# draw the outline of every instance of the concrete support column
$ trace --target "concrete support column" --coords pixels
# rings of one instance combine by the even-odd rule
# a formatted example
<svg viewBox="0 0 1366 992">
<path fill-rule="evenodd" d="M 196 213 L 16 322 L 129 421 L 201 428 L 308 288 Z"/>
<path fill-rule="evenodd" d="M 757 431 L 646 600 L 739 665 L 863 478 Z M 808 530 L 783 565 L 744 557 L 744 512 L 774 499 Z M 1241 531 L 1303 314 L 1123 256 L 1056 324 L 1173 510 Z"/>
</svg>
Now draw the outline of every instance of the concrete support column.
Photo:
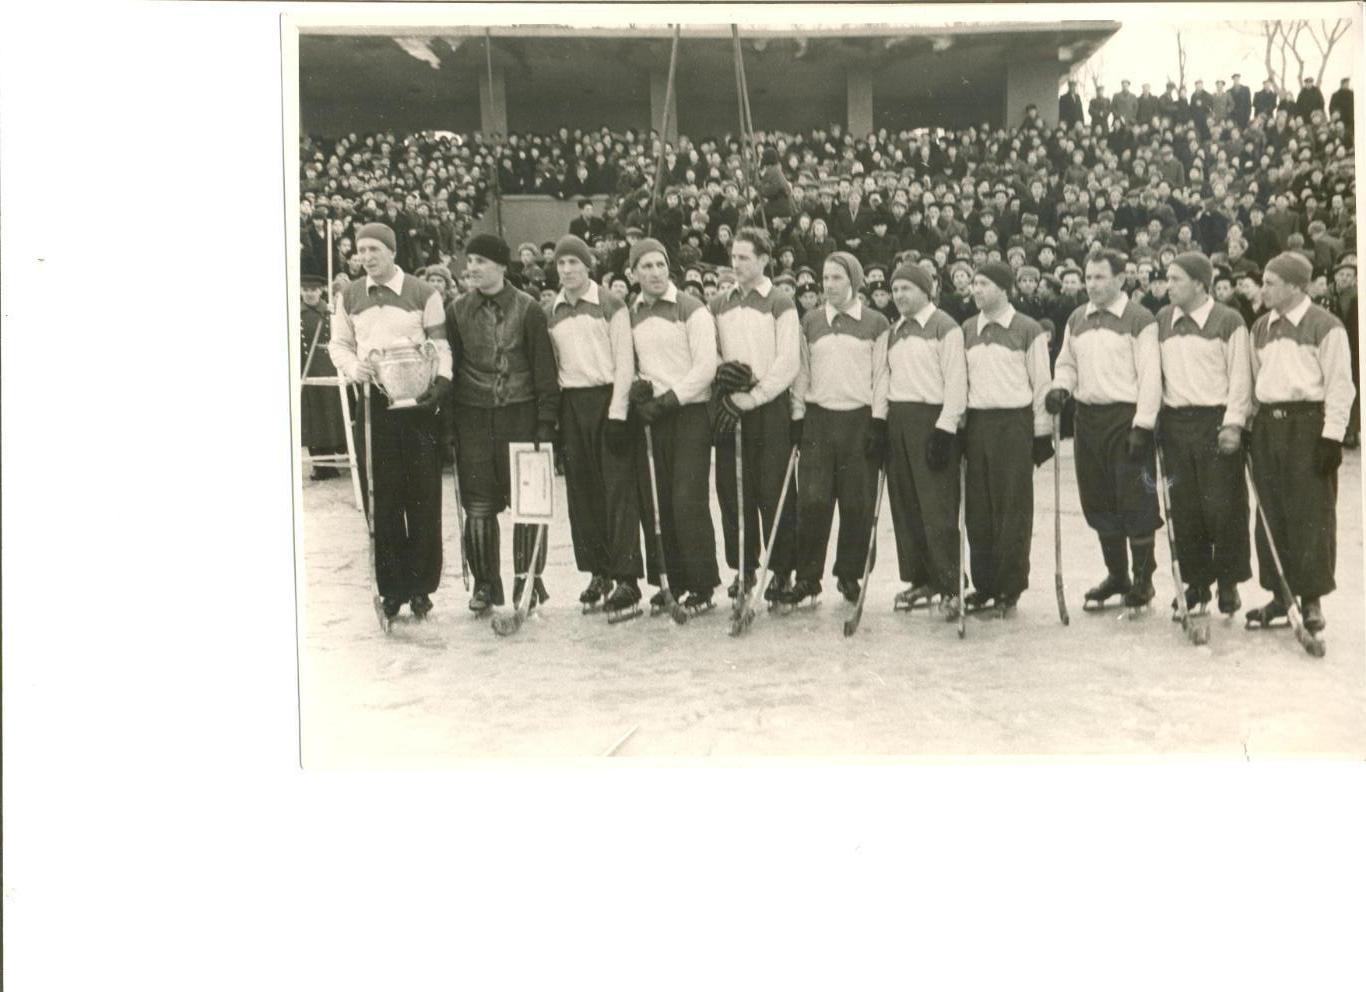
<svg viewBox="0 0 1366 992">
<path fill-rule="evenodd" d="M 857 139 L 861 139 L 874 130 L 873 115 L 873 81 L 871 69 L 860 66 L 847 68 L 846 86 L 847 90 L 847 132 Z"/>
<path fill-rule="evenodd" d="M 486 136 L 492 133 L 508 135 L 508 118 L 504 71 L 495 60 L 492 70 L 492 91 L 490 92 L 488 72 L 484 67 L 478 74 L 479 88 L 480 130 Z"/>
<path fill-rule="evenodd" d="M 1024 119 L 1025 107 L 1032 103 L 1037 106 L 1042 119 L 1050 127 L 1056 126 L 1058 119 L 1058 104 L 1061 79 L 1068 67 L 1055 59 L 1037 61 L 1025 61 L 1009 60 L 1006 67 L 1005 120 L 1001 123 L 1008 128 L 1017 127 Z"/>
<path fill-rule="evenodd" d="M 663 128 L 668 79 L 667 66 L 650 70 L 650 97 L 651 125 L 654 130 L 659 131 Z M 668 109 L 669 122 L 668 133 L 663 135 L 664 141 L 676 143 L 679 134 L 677 101 L 678 91 L 678 79 L 676 74 L 673 96 Z"/>
</svg>

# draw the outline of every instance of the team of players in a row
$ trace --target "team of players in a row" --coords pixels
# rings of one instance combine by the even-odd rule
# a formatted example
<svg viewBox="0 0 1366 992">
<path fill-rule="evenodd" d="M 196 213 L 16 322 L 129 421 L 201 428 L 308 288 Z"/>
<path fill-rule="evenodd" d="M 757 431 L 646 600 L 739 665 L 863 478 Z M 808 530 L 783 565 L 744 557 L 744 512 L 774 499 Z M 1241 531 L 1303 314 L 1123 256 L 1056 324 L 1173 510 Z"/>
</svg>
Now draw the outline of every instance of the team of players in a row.
<svg viewBox="0 0 1366 992">
<path fill-rule="evenodd" d="M 376 571 L 386 614 L 393 617 L 405 601 L 424 616 L 441 575 L 440 445 L 449 430 L 466 518 L 462 539 L 475 585 L 469 608 L 481 613 L 502 602 L 497 513 L 509 504 L 509 441 L 559 442 L 563 450 L 576 567 L 592 577 L 580 600 L 617 618 L 638 614 L 642 571 L 658 587 L 662 570 L 685 610 L 706 610 L 720 584 L 709 504 L 712 448 L 732 599 L 753 583 L 762 535 L 773 534 L 767 599 L 792 607 L 820 594 L 835 507 L 840 517 L 833 572 L 840 593 L 855 601 L 870 539 L 879 466 L 885 466 L 905 608 L 937 599 L 948 616 L 992 606 L 1007 615 L 1028 585 L 1035 469 L 1053 456 L 1052 420 L 1071 396 L 1076 400 L 1075 459 L 1082 509 L 1100 541 L 1107 576 L 1086 598 L 1091 605 L 1117 596 L 1134 609 L 1153 599 L 1154 534 L 1162 524 L 1155 487 L 1155 433 L 1170 481 L 1172 523 L 1189 606 L 1239 609 L 1238 583 L 1251 578 L 1245 456 L 1308 629 L 1324 628 L 1320 598 L 1334 589 L 1336 475 L 1354 390 L 1342 322 L 1306 297 L 1312 267 L 1302 255 L 1283 253 L 1266 265 L 1263 296 L 1271 310 L 1248 330 L 1238 312 L 1210 298 L 1211 262 L 1198 252 L 1179 255 L 1169 269 L 1171 304 L 1154 315 L 1121 292 L 1122 256 L 1100 251 L 1085 266 L 1089 302 L 1075 309 L 1051 373 L 1046 331 L 1009 304 L 1013 272 L 1001 262 L 980 265 L 971 284 L 979 312 L 960 325 L 933 304 L 932 276 L 910 264 L 892 274 L 897 323 L 858 302 L 863 269 L 852 255 L 836 251 L 823 265 L 824 304 L 801 317 L 765 275 L 771 245 L 762 229 L 737 231 L 731 253 L 738 284 L 705 304 L 675 288 L 665 247 L 649 237 L 633 245 L 629 261 L 643 291 L 625 305 L 592 281 L 592 251 L 571 234 L 554 251 L 562 288 L 547 309 L 507 283 L 508 245 L 480 234 L 466 246 L 472 290 L 443 312 L 435 289 L 395 267 L 393 232 L 371 223 L 356 240 L 368 277 L 353 282 L 339 301 L 329 350 L 339 372 L 360 383 L 375 373 L 362 357 L 394 343 L 434 339 L 440 356 L 439 375 L 416 409 L 388 410 L 381 397 L 374 409 Z M 1257 525 L 1259 579 L 1273 599 L 1248 614 L 1249 623 L 1272 625 L 1286 616 L 1286 604 L 1261 524 Z M 530 577 L 533 604 L 546 599 L 532 526 L 514 527 L 514 599 Z M 958 603 L 960 472 L 966 458 L 964 502 L 972 591 Z M 641 527 L 652 536 L 656 501 L 664 563 L 649 538 L 642 570 Z M 800 469 L 774 526 L 792 448 Z M 654 486 L 645 447 L 652 443 Z"/>
</svg>

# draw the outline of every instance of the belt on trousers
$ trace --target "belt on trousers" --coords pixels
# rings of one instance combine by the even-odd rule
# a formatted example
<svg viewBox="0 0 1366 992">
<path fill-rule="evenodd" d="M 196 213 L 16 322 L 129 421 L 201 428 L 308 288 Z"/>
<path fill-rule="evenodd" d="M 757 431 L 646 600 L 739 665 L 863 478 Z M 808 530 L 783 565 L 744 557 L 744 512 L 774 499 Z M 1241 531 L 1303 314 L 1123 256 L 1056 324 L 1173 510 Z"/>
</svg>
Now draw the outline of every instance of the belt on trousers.
<svg viewBox="0 0 1366 992">
<path fill-rule="evenodd" d="M 1320 401 L 1294 401 L 1292 402 L 1262 404 L 1260 412 L 1264 412 L 1274 419 L 1284 419 L 1294 416 L 1305 416 L 1323 412 L 1324 404 Z"/>
</svg>

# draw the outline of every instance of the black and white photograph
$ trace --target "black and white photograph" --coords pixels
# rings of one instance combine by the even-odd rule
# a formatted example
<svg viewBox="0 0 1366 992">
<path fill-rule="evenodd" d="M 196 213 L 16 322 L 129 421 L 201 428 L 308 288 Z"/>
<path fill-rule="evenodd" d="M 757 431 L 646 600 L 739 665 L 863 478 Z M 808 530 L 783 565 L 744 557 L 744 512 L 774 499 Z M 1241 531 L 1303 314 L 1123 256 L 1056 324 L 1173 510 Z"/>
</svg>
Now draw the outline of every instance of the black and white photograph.
<svg viewBox="0 0 1366 992">
<path fill-rule="evenodd" d="M 785 14 L 680 5 L 628 23 L 599 8 L 539 8 L 515 23 L 472 23 L 415 8 L 285 18 L 287 224 L 298 299 L 294 354 L 300 755 L 304 768 L 440 768 L 493 759 L 873 759 L 945 756 L 1366 756 L 1354 105 L 1361 58 L 1360 8 L 1332 4 L 1294 21 L 1247 5 L 1216 10 L 1071 8 L 1065 21 L 1010 7 L 888 8 L 862 23 L 816 7 Z"/>
<path fill-rule="evenodd" d="M 1366 712 L 1354 100 L 1363 83 L 1360 3 L 1134 4 L 382 3 L 55 0 L 0 6 L 0 734 L 5 988 L 30 992 L 592 990 L 1356 991 L 1366 913 Z"/>
</svg>

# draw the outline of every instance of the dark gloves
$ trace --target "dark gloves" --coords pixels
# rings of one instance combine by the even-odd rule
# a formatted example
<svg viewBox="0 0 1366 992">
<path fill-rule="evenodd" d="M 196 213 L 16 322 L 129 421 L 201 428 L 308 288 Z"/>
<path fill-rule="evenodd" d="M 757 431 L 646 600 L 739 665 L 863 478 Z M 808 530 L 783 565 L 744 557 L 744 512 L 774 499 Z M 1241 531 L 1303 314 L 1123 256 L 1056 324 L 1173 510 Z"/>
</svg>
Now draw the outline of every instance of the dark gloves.
<svg viewBox="0 0 1366 992">
<path fill-rule="evenodd" d="M 680 405 L 674 392 L 671 390 L 656 399 L 651 400 L 641 405 L 639 409 L 641 418 L 647 426 L 677 410 Z"/>
<path fill-rule="evenodd" d="M 653 399 L 653 388 L 647 380 L 637 378 L 632 384 L 628 393 L 628 399 L 631 406 L 639 407 Z"/>
<path fill-rule="evenodd" d="M 450 379 L 443 376 L 437 376 L 425 391 L 415 401 L 415 408 L 429 410 L 435 409 L 450 396 L 452 389 L 452 384 Z"/>
<path fill-rule="evenodd" d="M 1329 476 L 1338 469 L 1342 460 L 1342 442 L 1323 437 L 1319 437 L 1316 442 L 1314 457 L 1315 470 L 1321 476 Z"/>
<path fill-rule="evenodd" d="M 953 445 L 956 438 L 955 434 L 935 428 L 929 436 L 926 449 L 926 460 L 931 471 L 940 471 L 949 466 L 953 451 Z"/>
<path fill-rule="evenodd" d="M 715 382 L 721 392 L 726 393 L 749 390 L 755 382 L 752 370 L 747 364 L 739 362 L 724 362 L 718 367 Z"/>
<path fill-rule="evenodd" d="M 1129 432 L 1126 442 L 1127 456 L 1132 461 L 1140 461 L 1146 456 L 1153 443 L 1153 430 L 1137 427 L 1133 427 Z"/>
<path fill-rule="evenodd" d="M 734 431 L 735 427 L 741 416 L 742 412 L 733 402 L 731 395 L 728 393 L 723 395 L 717 407 L 715 429 L 716 433 L 730 433 Z"/>
<path fill-rule="evenodd" d="M 803 434 L 804 420 L 800 419 L 795 419 L 790 422 L 789 432 L 791 445 L 799 448 L 802 442 Z"/>
<path fill-rule="evenodd" d="M 606 445 L 611 452 L 618 456 L 624 456 L 629 452 L 631 444 L 631 433 L 626 421 L 610 419 L 606 421 L 604 433 Z"/>
<path fill-rule="evenodd" d="M 1035 468 L 1039 467 L 1054 456 L 1054 449 L 1051 437 L 1047 436 L 1035 436 L 1032 443 L 1032 460 Z"/>
<path fill-rule="evenodd" d="M 865 437 L 865 454 L 872 462 L 880 464 L 885 460 L 887 448 L 887 425 L 885 419 L 873 418 L 870 423 L 869 429 Z"/>
<path fill-rule="evenodd" d="M 1065 389 L 1059 388 L 1052 388 L 1047 394 L 1045 400 L 1045 409 L 1051 415 L 1055 416 L 1061 413 L 1069 396 L 1069 392 Z"/>
<path fill-rule="evenodd" d="M 557 445 L 558 441 L 558 431 L 555 423 L 547 421 L 538 421 L 534 440 L 535 450 L 539 451 L 541 444 Z"/>
</svg>

